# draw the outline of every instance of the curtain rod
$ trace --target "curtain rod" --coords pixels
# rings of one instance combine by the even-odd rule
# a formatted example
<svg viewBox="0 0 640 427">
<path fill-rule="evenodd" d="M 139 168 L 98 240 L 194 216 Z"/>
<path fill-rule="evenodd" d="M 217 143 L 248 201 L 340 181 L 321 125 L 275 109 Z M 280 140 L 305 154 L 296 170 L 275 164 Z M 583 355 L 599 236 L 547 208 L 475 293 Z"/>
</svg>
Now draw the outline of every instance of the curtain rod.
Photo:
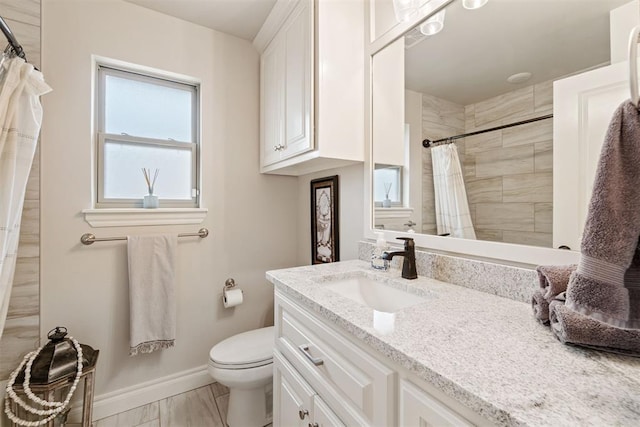
<svg viewBox="0 0 640 427">
<path fill-rule="evenodd" d="M 0 16 L 0 28 L 4 34 L 7 39 L 9 44 L 16 55 L 26 60 L 26 56 L 25 55 L 24 50 L 12 32 L 5 20 Z"/>
<path fill-rule="evenodd" d="M 440 139 L 433 141 L 428 139 L 424 139 L 422 143 L 423 147 L 429 148 L 438 143 L 445 142 L 450 143 L 457 139 L 498 130 L 512 127 L 534 122 L 551 118 L 553 118 L 553 114 L 548 114 L 540 117 L 529 119 L 495 127 L 454 136 Z"/>
</svg>

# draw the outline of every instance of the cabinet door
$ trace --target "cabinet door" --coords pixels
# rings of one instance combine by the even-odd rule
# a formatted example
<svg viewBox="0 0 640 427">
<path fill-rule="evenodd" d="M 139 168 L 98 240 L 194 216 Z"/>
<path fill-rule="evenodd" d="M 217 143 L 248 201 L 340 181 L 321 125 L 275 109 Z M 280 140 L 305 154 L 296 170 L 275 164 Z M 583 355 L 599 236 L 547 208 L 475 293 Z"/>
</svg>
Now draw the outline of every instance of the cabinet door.
<svg viewBox="0 0 640 427">
<path fill-rule="evenodd" d="M 285 64 L 285 46 L 283 38 L 276 36 L 261 57 L 261 165 L 267 165 L 272 164 L 280 160 L 281 153 L 284 148 L 284 120 Z"/>
<path fill-rule="evenodd" d="M 344 427 L 345 425 L 331 409 L 327 405 L 317 394 L 313 400 L 313 423 L 311 423 L 311 427 Z"/>
<path fill-rule="evenodd" d="M 313 397 L 314 391 L 279 353 L 276 351 L 274 355 L 273 398 L 273 425 L 277 426 L 296 427 L 307 427 L 311 422 Z"/>
<path fill-rule="evenodd" d="M 312 104 L 312 56 L 313 48 L 311 32 L 311 25 L 312 9 L 309 0 L 302 0 L 293 12 L 282 30 L 282 34 L 286 48 L 285 75 L 285 100 L 284 104 L 285 116 L 285 136 L 284 143 L 286 147 L 281 154 L 282 159 L 290 157 L 313 149 L 313 138 L 311 134 L 313 113 Z"/>
<path fill-rule="evenodd" d="M 426 392 L 408 381 L 402 380 L 400 384 L 400 392 L 399 425 L 406 427 L 421 427 L 436 426 L 440 427 L 451 426 L 473 426 L 468 421 L 435 399 Z"/>
<path fill-rule="evenodd" d="M 624 100 L 629 98 L 629 75 L 628 62 L 623 62 L 583 73 L 554 82 L 553 109 L 554 116 L 553 145 L 553 246 L 566 245 L 577 251 L 580 246 L 581 236 L 587 214 L 597 167 L 604 138 L 614 111 Z"/>
</svg>

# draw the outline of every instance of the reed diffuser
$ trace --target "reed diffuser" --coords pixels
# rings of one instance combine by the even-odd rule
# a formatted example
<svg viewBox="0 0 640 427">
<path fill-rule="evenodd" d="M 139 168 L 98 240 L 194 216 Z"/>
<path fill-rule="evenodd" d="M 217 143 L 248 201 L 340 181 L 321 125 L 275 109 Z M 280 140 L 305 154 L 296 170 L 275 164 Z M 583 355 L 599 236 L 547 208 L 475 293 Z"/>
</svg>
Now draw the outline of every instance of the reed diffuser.
<svg viewBox="0 0 640 427">
<path fill-rule="evenodd" d="M 159 169 L 155 169 L 152 180 L 151 175 L 151 170 L 146 168 L 141 168 L 148 188 L 148 194 L 144 196 L 143 203 L 143 208 L 158 208 L 159 204 L 158 197 L 154 193 L 154 189 L 157 178 L 159 173 Z"/>
<path fill-rule="evenodd" d="M 383 207 L 387 208 L 391 207 L 391 201 L 389 198 L 389 194 L 393 183 L 387 182 L 384 183 L 385 194 L 385 198 L 383 201 Z"/>
</svg>

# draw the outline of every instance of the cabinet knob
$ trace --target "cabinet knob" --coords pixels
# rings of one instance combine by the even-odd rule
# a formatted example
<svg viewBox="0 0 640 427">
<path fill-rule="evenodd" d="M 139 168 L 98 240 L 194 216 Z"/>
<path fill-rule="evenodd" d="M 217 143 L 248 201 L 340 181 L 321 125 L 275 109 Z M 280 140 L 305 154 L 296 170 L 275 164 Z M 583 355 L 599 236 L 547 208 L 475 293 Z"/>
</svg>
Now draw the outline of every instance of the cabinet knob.
<svg viewBox="0 0 640 427">
<path fill-rule="evenodd" d="M 309 411 L 305 409 L 300 409 L 299 412 L 299 417 L 302 421 L 309 413 Z"/>
<path fill-rule="evenodd" d="M 274 151 L 279 151 L 279 145 L 275 145 L 277 146 L 274 146 Z"/>
</svg>

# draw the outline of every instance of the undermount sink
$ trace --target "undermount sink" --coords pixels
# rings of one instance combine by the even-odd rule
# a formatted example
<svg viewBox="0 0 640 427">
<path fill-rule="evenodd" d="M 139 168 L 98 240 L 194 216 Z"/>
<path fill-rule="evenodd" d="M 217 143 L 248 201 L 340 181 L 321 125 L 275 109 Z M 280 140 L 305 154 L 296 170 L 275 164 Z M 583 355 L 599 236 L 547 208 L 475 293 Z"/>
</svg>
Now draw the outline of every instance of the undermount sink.
<svg viewBox="0 0 640 427">
<path fill-rule="evenodd" d="M 403 309 L 426 301 L 423 297 L 388 285 L 380 281 L 363 274 L 355 276 L 331 280 L 326 282 L 326 288 L 358 303 L 369 307 L 380 312 L 393 313 Z"/>
</svg>

